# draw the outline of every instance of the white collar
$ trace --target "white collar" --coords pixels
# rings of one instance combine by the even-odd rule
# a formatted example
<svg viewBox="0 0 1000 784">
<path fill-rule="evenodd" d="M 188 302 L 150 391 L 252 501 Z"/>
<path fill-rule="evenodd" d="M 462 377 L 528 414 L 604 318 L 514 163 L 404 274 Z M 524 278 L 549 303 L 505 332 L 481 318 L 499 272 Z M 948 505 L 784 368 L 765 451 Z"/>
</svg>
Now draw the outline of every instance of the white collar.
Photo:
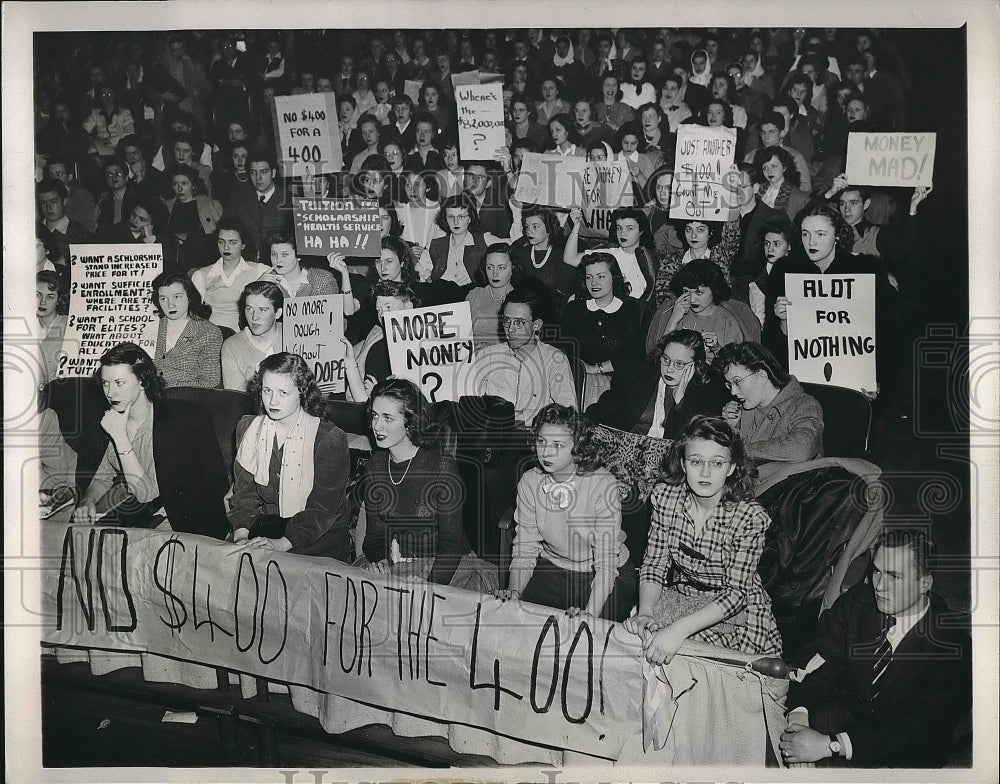
<svg viewBox="0 0 1000 784">
<path fill-rule="evenodd" d="M 599 306 L 593 298 L 586 300 L 586 306 L 589 312 L 595 312 L 599 310 L 609 314 L 616 313 L 623 305 L 623 301 L 616 296 L 605 306 Z"/>
<path fill-rule="evenodd" d="M 249 263 L 241 256 L 232 274 L 227 276 L 224 269 L 224 262 L 221 257 L 209 267 L 206 274 L 206 278 L 219 277 L 227 283 L 231 283 L 239 274 L 249 269 Z"/>
<path fill-rule="evenodd" d="M 269 189 L 265 192 L 263 194 L 255 190 L 255 193 L 257 197 L 257 201 L 260 202 L 262 196 L 264 202 L 269 202 L 277 187 L 272 183 Z"/>
<path fill-rule="evenodd" d="M 70 220 L 68 215 L 64 215 L 60 220 L 53 224 L 46 223 L 46 228 L 51 232 L 57 231 L 65 235 L 68 231 Z"/>
</svg>

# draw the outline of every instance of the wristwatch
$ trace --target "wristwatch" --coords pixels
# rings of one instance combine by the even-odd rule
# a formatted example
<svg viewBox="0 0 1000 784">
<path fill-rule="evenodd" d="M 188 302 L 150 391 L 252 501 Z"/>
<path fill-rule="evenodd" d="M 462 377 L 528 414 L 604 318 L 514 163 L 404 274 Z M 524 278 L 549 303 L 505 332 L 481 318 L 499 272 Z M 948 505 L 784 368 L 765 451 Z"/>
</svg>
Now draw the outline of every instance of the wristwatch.
<svg viewBox="0 0 1000 784">
<path fill-rule="evenodd" d="M 829 748 L 831 752 L 832 758 L 836 759 L 841 758 L 843 747 L 836 735 L 832 734 L 829 737 L 830 741 Z"/>
</svg>

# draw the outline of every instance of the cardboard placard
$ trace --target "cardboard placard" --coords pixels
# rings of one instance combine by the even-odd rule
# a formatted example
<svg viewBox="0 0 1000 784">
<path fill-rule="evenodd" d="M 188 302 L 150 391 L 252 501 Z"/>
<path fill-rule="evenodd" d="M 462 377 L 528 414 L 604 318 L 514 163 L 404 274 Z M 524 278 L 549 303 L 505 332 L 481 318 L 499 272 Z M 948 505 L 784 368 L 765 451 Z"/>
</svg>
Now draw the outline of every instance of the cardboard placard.
<svg viewBox="0 0 1000 784">
<path fill-rule="evenodd" d="M 936 133 L 866 133 L 850 132 L 848 139 L 846 174 L 851 185 L 868 185 L 914 187 L 928 187 L 932 186 L 936 139 Z"/>
<path fill-rule="evenodd" d="M 580 236 L 607 238 L 609 234 L 611 216 L 618 207 L 634 205 L 634 199 L 631 174 L 626 163 L 621 160 L 589 162 L 584 169 L 583 214 L 583 224 L 580 231 Z"/>
<path fill-rule="evenodd" d="M 300 254 L 325 257 L 332 252 L 341 252 L 349 256 L 376 258 L 380 255 L 381 220 L 377 201 L 369 199 L 292 198 L 296 241 L 296 249 Z"/>
<path fill-rule="evenodd" d="M 583 170 L 587 161 L 581 156 L 562 156 L 557 154 L 524 152 L 514 197 L 523 204 L 543 205 L 568 209 L 582 204 L 583 196 Z"/>
<path fill-rule="evenodd" d="M 452 73 L 450 77 L 453 85 L 456 89 L 461 86 L 470 85 L 480 85 L 496 83 L 503 84 L 504 78 L 504 74 L 488 72 L 484 73 L 478 70 L 456 73 Z"/>
<path fill-rule="evenodd" d="M 71 245 L 70 250 L 71 277 L 69 317 L 63 345 L 64 356 L 59 359 L 57 377 L 79 377 L 93 375 L 99 366 L 100 356 L 120 342 L 134 342 L 152 356 L 156 347 L 143 338 L 143 333 L 158 317 L 151 300 L 151 282 L 163 269 L 162 247 L 158 244 L 135 243 L 131 244 L 101 244 Z"/>
<path fill-rule="evenodd" d="M 455 91 L 460 153 L 463 159 L 468 161 L 490 159 L 498 148 L 505 146 L 504 115 L 502 85 L 495 83 L 490 84 L 473 84 L 457 87 Z"/>
<path fill-rule="evenodd" d="M 274 96 L 275 123 L 278 136 L 278 157 L 284 177 L 310 177 L 316 174 L 337 172 L 343 168 L 343 162 L 335 95 L 331 93 L 311 93 L 291 96 Z"/>
<path fill-rule="evenodd" d="M 462 302 L 386 313 L 383 319 L 391 369 L 395 376 L 409 379 L 419 386 L 428 400 L 435 402 L 442 400 L 457 400 L 461 393 L 455 380 L 461 366 L 472 363 L 474 346 L 471 310 L 469 302 Z"/>
<path fill-rule="evenodd" d="M 786 296 L 791 302 L 787 308 L 789 370 L 799 381 L 873 391 L 876 387 L 875 276 L 871 274 L 845 275 L 829 275 L 787 274 L 785 278 Z"/>
<path fill-rule="evenodd" d="M 346 355 L 346 348 L 342 341 L 344 334 L 343 294 L 286 298 L 284 302 L 282 322 L 283 350 L 301 356 L 309 366 L 321 391 L 328 392 L 342 392 L 345 388 L 344 360 Z"/>
<path fill-rule="evenodd" d="M 419 97 L 423 82 L 419 80 L 404 80 L 404 94 L 410 97 L 416 107 L 419 103 Z"/>
<path fill-rule="evenodd" d="M 729 221 L 738 215 L 738 202 L 733 191 L 737 184 L 730 173 L 734 163 L 737 133 L 735 128 L 680 125 L 677 132 L 675 164 L 670 212 L 670 219 L 697 219 L 703 221 Z"/>
</svg>

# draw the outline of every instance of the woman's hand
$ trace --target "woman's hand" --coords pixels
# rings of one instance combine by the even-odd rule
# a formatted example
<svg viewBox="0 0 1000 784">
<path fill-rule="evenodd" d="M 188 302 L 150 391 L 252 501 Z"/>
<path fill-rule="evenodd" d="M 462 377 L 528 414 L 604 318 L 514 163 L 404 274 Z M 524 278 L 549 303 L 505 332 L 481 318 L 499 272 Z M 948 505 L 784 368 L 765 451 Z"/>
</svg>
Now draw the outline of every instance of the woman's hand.
<svg viewBox="0 0 1000 784">
<path fill-rule="evenodd" d="M 283 282 L 281 275 L 273 268 L 264 273 L 259 279 L 260 280 L 271 282 L 280 286 Z"/>
<path fill-rule="evenodd" d="M 737 401 L 733 400 L 726 403 L 722 410 L 722 417 L 734 425 L 741 419 L 742 405 Z"/>
<path fill-rule="evenodd" d="M 787 320 L 787 307 L 791 304 L 791 300 L 784 296 L 780 296 L 776 298 L 774 309 L 774 313 L 780 320 L 785 321 Z"/>
<path fill-rule="evenodd" d="M 583 215 L 582 210 L 578 207 L 572 207 L 569 213 L 569 217 L 574 225 L 574 229 L 581 226 L 583 222 Z"/>
<path fill-rule="evenodd" d="M 244 527 L 235 529 L 232 533 L 232 541 L 236 544 L 245 544 L 249 539 L 249 529 Z"/>
<path fill-rule="evenodd" d="M 366 392 L 370 395 L 375 387 L 378 383 L 377 379 L 370 375 L 364 377 L 363 384 Z"/>
<path fill-rule="evenodd" d="M 504 173 L 510 173 L 512 167 L 511 164 L 511 155 L 507 147 L 501 146 L 496 149 L 493 154 L 493 159 L 501 163 Z"/>
<path fill-rule="evenodd" d="M 674 625 L 669 625 L 653 633 L 648 633 L 643 639 L 643 649 L 646 660 L 653 665 L 661 665 L 668 664 L 676 654 L 686 638 L 675 630 Z"/>
<path fill-rule="evenodd" d="M 95 501 L 90 500 L 84 500 L 73 512 L 71 518 L 72 523 L 80 524 L 93 525 L 97 520 L 97 513 Z"/>
<path fill-rule="evenodd" d="M 566 613 L 567 616 L 573 618 L 580 618 L 591 619 L 594 617 L 592 613 L 584 609 L 575 606 L 567 608 Z"/>
<path fill-rule="evenodd" d="M 867 390 L 861 387 L 860 391 L 869 401 L 873 401 L 877 399 L 880 389 L 880 384 L 877 384 L 875 391 Z"/>
<path fill-rule="evenodd" d="M 825 198 L 829 199 L 844 190 L 849 186 L 849 181 L 846 173 L 842 173 L 835 178 L 832 185 L 825 195 Z"/>
<path fill-rule="evenodd" d="M 679 405 L 683 399 L 687 387 L 690 383 L 694 374 L 694 362 L 691 362 L 682 369 L 678 383 L 673 390 L 672 394 L 674 402 Z"/>
<path fill-rule="evenodd" d="M 283 537 L 278 539 L 274 539 L 265 537 L 256 537 L 245 542 L 247 546 L 252 549 L 259 549 L 272 550 L 280 552 L 286 552 L 291 549 L 291 543 L 287 538 Z"/>
<path fill-rule="evenodd" d="M 380 575 L 387 575 L 391 573 L 391 566 L 388 559 L 384 559 L 374 563 L 370 563 L 366 568 L 370 573 Z"/>
<path fill-rule="evenodd" d="M 676 300 L 671 314 L 678 319 L 690 311 L 691 296 L 690 293 L 682 293 Z"/>
<path fill-rule="evenodd" d="M 718 348 L 719 344 L 717 333 L 711 331 L 702 332 L 703 341 L 706 347 L 710 352 L 714 352 Z"/>
<path fill-rule="evenodd" d="M 342 280 L 346 280 L 346 277 L 349 273 L 347 266 L 346 260 L 343 254 L 336 252 L 332 252 L 327 255 L 327 260 L 332 270 L 337 272 L 341 275 Z"/>
<path fill-rule="evenodd" d="M 134 403 L 131 402 L 126 405 L 124 412 L 119 412 L 112 408 L 106 411 L 101 420 L 101 426 L 107 432 L 109 436 L 116 445 L 128 442 L 129 438 L 127 431 L 127 425 L 129 413 Z"/>
<path fill-rule="evenodd" d="M 909 212 L 910 216 L 914 216 L 923 200 L 927 198 L 933 190 L 933 186 L 928 186 L 926 187 L 919 187 L 915 188 L 910 203 Z"/>
<path fill-rule="evenodd" d="M 345 361 L 356 365 L 357 361 L 353 345 L 346 337 L 342 337 L 341 341 L 345 348 Z"/>
<path fill-rule="evenodd" d="M 630 633 L 642 637 L 647 630 L 655 630 L 657 623 L 653 616 L 646 614 L 637 614 L 623 621 L 624 629 Z"/>
<path fill-rule="evenodd" d="M 513 589 L 502 589 L 493 592 L 493 596 L 501 601 L 518 600 L 520 599 L 520 591 Z"/>
</svg>

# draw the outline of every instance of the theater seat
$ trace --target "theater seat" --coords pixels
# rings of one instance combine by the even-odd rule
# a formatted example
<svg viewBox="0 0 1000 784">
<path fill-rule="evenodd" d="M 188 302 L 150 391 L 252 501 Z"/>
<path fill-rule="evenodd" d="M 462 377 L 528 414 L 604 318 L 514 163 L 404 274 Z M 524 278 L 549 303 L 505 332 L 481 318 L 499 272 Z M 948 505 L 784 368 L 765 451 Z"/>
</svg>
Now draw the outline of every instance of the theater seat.
<svg viewBox="0 0 1000 784">
<path fill-rule="evenodd" d="M 244 393 L 232 390 L 199 388 L 195 387 L 168 387 L 166 391 L 167 400 L 181 400 L 197 403 L 207 408 L 211 413 L 218 441 L 226 467 L 228 478 L 232 482 L 232 469 L 236 445 L 235 438 L 237 424 L 242 416 L 256 413 L 250 397 Z"/>
<path fill-rule="evenodd" d="M 872 415 L 871 402 L 858 391 L 841 387 L 803 382 L 801 387 L 819 402 L 823 410 L 824 424 L 823 447 L 825 457 L 835 457 L 866 458 L 868 454 Z"/>
<path fill-rule="evenodd" d="M 64 378 L 51 381 L 45 388 L 39 400 L 39 409 L 49 408 L 56 414 L 60 430 L 65 441 L 77 454 L 76 486 L 81 494 L 86 491 L 106 451 L 109 439 L 100 424 L 107 405 L 99 380 L 94 375 L 80 378 Z"/>
</svg>

